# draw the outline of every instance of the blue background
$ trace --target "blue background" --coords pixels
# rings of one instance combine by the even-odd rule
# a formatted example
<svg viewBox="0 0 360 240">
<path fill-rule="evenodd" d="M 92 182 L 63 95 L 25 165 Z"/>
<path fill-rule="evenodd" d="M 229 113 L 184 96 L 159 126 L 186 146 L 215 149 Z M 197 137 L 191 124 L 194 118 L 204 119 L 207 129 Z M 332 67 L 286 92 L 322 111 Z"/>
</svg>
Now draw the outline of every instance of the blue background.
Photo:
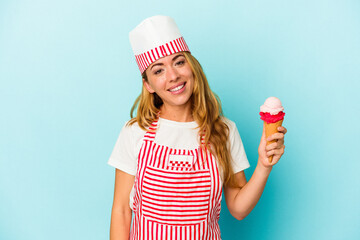
<svg viewBox="0 0 360 240">
<path fill-rule="evenodd" d="M 0 5 L 0 239 L 12 240 L 25 239 L 43 240 L 48 239 L 108 239 L 114 180 L 114 169 L 106 164 L 122 126 L 129 118 L 129 111 L 141 88 L 141 80 L 128 40 L 128 32 L 146 17 L 160 14 L 172 16 L 176 21 L 193 54 L 203 66 L 213 90 L 220 96 L 226 116 L 237 123 L 251 166 L 245 172 L 248 180 L 253 173 L 257 160 L 257 151 L 262 129 L 262 121 L 258 118 L 259 107 L 268 96 L 277 96 L 282 100 L 286 113 L 284 124 L 288 130 L 285 140 L 286 151 L 279 164 L 274 167 L 260 201 L 247 218 L 239 222 L 230 216 L 224 201 L 220 222 L 223 239 L 360 239 L 359 117 L 360 35 L 360 1 L 341 1 L 280 0 L 268 1 L 161 1 L 27 0 L 1 0 Z"/>
</svg>

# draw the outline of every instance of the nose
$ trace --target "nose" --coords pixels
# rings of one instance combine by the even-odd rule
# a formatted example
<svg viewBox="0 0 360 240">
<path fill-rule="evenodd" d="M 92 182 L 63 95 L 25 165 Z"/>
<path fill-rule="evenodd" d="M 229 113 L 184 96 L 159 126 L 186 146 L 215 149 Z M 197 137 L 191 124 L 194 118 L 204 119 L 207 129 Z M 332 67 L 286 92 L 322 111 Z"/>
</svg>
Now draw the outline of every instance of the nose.
<svg viewBox="0 0 360 240">
<path fill-rule="evenodd" d="M 166 76 L 169 81 L 177 81 L 180 75 L 177 69 L 173 67 L 169 67 L 166 72 L 167 75 Z"/>
</svg>

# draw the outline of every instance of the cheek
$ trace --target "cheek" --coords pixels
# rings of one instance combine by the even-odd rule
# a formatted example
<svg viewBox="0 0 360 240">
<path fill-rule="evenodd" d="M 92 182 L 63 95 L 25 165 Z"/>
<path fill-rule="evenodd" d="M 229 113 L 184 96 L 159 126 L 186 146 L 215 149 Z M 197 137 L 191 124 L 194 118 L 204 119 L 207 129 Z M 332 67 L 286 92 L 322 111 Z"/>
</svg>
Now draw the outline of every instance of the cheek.
<svg viewBox="0 0 360 240">
<path fill-rule="evenodd" d="M 194 87 L 195 81 L 192 71 L 188 76 L 189 79 L 193 88 L 193 85 Z"/>
<path fill-rule="evenodd" d="M 190 68 L 188 70 L 184 71 L 183 75 L 187 78 L 191 80 L 193 83 L 194 81 L 194 76 Z"/>
<path fill-rule="evenodd" d="M 155 90 L 155 92 L 157 92 L 161 90 L 165 89 L 166 85 L 166 80 L 165 82 L 163 78 L 155 78 L 157 79 L 152 79 L 151 83 L 149 80 L 149 84 L 150 83 L 153 90 Z"/>
<path fill-rule="evenodd" d="M 191 74 L 190 79 L 191 77 L 190 83 L 191 81 L 191 87 L 190 91 L 191 91 L 193 95 L 195 90 L 196 91 L 197 87 L 198 88 L 196 83 L 195 80 L 194 76 Z"/>
</svg>

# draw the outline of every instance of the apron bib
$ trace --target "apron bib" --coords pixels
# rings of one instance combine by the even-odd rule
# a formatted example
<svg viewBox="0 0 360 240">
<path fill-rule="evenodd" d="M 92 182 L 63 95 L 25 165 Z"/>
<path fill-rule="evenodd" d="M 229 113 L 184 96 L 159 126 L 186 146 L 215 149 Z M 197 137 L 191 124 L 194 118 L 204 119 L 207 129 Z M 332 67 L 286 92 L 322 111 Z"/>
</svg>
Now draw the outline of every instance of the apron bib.
<svg viewBox="0 0 360 240">
<path fill-rule="evenodd" d="M 158 239 L 175 240 L 221 239 L 218 221 L 221 207 L 222 191 L 222 183 L 215 157 L 208 150 L 202 151 L 200 147 L 192 150 L 176 149 L 161 145 L 156 144 L 154 141 L 158 124 L 158 119 L 151 124 L 151 126 L 144 136 L 142 145 L 138 157 L 138 163 L 134 186 L 135 194 L 133 204 L 134 217 L 130 235 L 130 240 L 154 240 Z"/>
</svg>

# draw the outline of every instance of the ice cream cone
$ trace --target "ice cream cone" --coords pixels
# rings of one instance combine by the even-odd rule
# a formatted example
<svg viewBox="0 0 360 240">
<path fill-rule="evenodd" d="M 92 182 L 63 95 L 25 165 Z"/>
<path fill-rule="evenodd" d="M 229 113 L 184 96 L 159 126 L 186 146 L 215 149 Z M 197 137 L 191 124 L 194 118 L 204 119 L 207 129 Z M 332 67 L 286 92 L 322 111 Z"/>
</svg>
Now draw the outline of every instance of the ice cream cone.
<svg viewBox="0 0 360 240">
<path fill-rule="evenodd" d="M 268 123 L 264 121 L 265 130 L 265 134 L 266 138 L 267 138 L 273 134 L 278 132 L 277 128 L 282 125 L 283 120 L 281 120 L 274 123 Z M 270 140 L 272 141 L 267 141 L 266 145 L 268 145 L 277 141 L 278 140 Z M 272 163 L 272 161 L 273 155 L 269 157 L 269 162 Z"/>
<path fill-rule="evenodd" d="M 278 132 L 277 128 L 282 125 L 282 124 L 285 114 L 283 111 L 284 109 L 281 102 L 278 98 L 274 97 L 270 97 L 265 100 L 264 104 L 260 107 L 260 114 L 261 118 L 264 122 L 265 134 L 266 138 Z M 278 140 L 270 140 L 272 141 L 267 141 L 266 145 L 268 145 L 277 141 Z M 270 163 L 272 163 L 273 157 L 273 155 L 268 158 Z"/>
</svg>

